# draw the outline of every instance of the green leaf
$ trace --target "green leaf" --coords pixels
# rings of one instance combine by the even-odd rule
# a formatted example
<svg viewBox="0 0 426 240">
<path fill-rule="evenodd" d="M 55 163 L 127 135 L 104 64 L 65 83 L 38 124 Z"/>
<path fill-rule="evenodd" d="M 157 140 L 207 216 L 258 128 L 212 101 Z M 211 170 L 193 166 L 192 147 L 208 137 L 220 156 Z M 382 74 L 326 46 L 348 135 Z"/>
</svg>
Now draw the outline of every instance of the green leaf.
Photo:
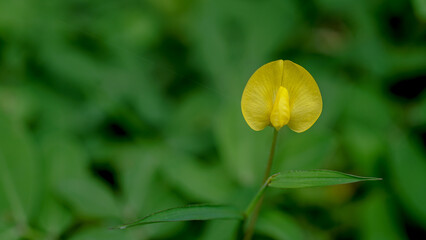
<svg viewBox="0 0 426 240">
<path fill-rule="evenodd" d="M 226 221 L 214 221 L 208 222 L 204 228 L 203 232 L 199 239 L 202 240 L 215 240 L 219 239 L 224 240 L 233 240 L 237 239 L 239 228 L 241 224 L 242 223 L 238 220 L 230 220 Z"/>
<path fill-rule="evenodd" d="M 17 240 L 22 239 L 20 235 L 19 230 L 13 225 L 7 225 L 9 224 L 3 225 L 0 221 L 0 239 L 5 240 Z"/>
<path fill-rule="evenodd" d="M 359 212 L 360 216 L 360 225 L 361 239 L 370 240 L 378 240 L 382 239 L 391 240 L 407 240 L 407 238 L 404 234 L 402 219 L 392 203 L 392 200 L 388 194 L 380 189 L 367 197 L 363 203 Z"/>
<path fill-rule="evenodd" d="M 167 222 L 190 221 L 206 220 L 229 219 L 238 219 L 243 220 L 243 215 L 239 211 L 229 206 L 219 205 L 206 205 L 190 205 L 188 206 L 169 209 L 157 212 L 147 216 L 135 222 L 128 224 L 122 225 L 117 228 L 124 229 L 135 226 L 156 223 Z"/>
<path fill-rule="evenodd" d="M 370 173 L 374 172 L 374 168 L 379 160 L 382 153 L 385 148 L 382 135 L 378 134 L 375 132 L 371 131 L 371 127 L 364 125 L 360 124 L 356 121 L 352 121 L 348 120 L 342 127 L 343 133 L 343 143 L 350 156 L 356 163 L 356 169 L 360 169 L 363 173 Z"/>
<path fill-rule="evenodd" d="M 352 183 L 361 181 L 376 180 L 381 180 L 380 178 L 370 177 L 362 177 L 339 172 L 328 170 L 301 170 L 299 171 L 290 171 L 282 173 L 277 174 L 271 177 L 270 181 L 269 186 L 279 188 L 297 188 L 312 187 L 333 185 L 342 184 Z"/>
<path fill-rule="evenodd" d="M 0 220 L 3 216 L 11 215 L 16 224 L 23 226 L 27 224 L 36 213 L 37 209 L 37 203 L 40 198 L 40 193 L 41 183 L 39 174 L 40 166 L 28 134 L 23 126 L 16 122 L 11 120 L 7 114 L 0 108 L 0 200 Z"/>
<path fill-rule="evenodd" d="M 289 215 L 280 210 L 264 209 L 260 214 L 258 222 L 256 226 L 256 232 L 260 233 L 273 239 L 277 239 L 277 240 L 281 239 L 285 240 L 290 239 L 295 240 L 302 239 L 306 239 L 306 230 L 302 229 L 294 219 Z"/>
<path fill-rule="evenodd" d="M 64 181 L 58 183 L 56 189 L 59 196 L 69 204 L 70 204 L 74 211 L 80 215 L 86 217 L 109 218 L 115 218 L 119 216 L 119 210 L 118 205 L 111 190 L 102 182 L 94 178 L 83 178 L 81 179 L 71 179 Z"/>
<path fill-rule="evenodd" d="M 413 9 L 418 18 L 424 22 L 426 22 L 426 2 L 421 0 L 412 0 Z"/>
<path fill-rule="evenodd" d="M 120 147 L 122 148 L 117 149 L 118 153 L 116 158 L 120 160 L 116 162 L 120 163 L 120 183 L 122 184 L 124 205 L 125 209 L 125 217 L 136 217 L 147 214 L 147 212 L 142 212 L 147 208 L 152 209 L 153 207 L 147 202 L 156 197 L 153 197 L 154 191 L 158 196 L 158 192 L 162 192 L 157 185 L 154 184 L 155 179 L 161 160 L 157 149 L 153 146 L 149 146 L 137 144 L 133 145 Z M 150 189 L 155 185 L 155 191 Z M 162 210 L 163 207 L 157 208 Z"/>
<path fill-rule="evenodd" d="M 264 162 L 258 159 L 265 159 L 265 153 L 269 150 L 271 142 L 273 130 L 271 129 L 259 132 L 249 131 L 249 127 L 241 116 L 241 113 L 237 110 L 239 106 L 229 106 L 218 111 L 217 116 L 216 128 L 214 132 L 216 134 L 219 153 L 221 158 L 225 166 L 229 172 L 232 172 L 232 176 L 242 185 L 249 186 L 256 184 L 262 180 L 258 171 L 264 167 Z"/>
<path fill-rule="evenodd" d="M 95 239 L 112 240 L 116 240 L 118 239 L 123 240 L 127 240 L 136 239 L 131 237 L 131 232 L 119 231 L 112 231 L 102 226 L 98 227 L 85 228 L 81 230 L 76 232 L 71 238 L 68 239 L 73 240 L 90 240 Z M 141 239 L 145 239 L 147 238 L 143 238 Z"/>
<path fill-rule="evenodd" d="M 121 206 L 123 219 L 137 219 L 157 211 L 170 208 L 174 206 L 183 206 L 185 203 L 176 192 L 170 191 L 170 187 L 165 184 L 156 184 L 163 181 L 162 176 L 158 174 L 162 160 L 163 152 L 163 145 L 154 142 L 151 144 L 140 144 L 122 145 L 116 149 L 116 158 L 119 165 L 120 173 L 120 180 L 122 192 L 121 198 L 123 202 Z M 142 231 L 145 239 L 169 239 L 178 234 L 182 228 L 182 224 L 159 224 L 150 227 L 149 229 L 140 229 L 136 228 L 135 231 Z"/>
<path fill-rule="evenodd" d="M 45 131 L 39 141 L 39 148 L 46 167 L 45 174 L 47 182 L 50 190 L 59 182 L 66 181 L 72 179 L 83 179 L 90 176 L 89 167 L 89 159 L 87 154 L 79 142 L 72 136 L 68 134 L 53 130 Z"/>
<path fill-rule="evenodd" d="M 54 197 L 50 195 L 46 196 L 40 208 L 40 211 L 37 217 L 37 222 L 39 227 L 45 231 L 52 239 L 58 239 L 61 235 L 65 229 L 66 229 L 71 225 L 73 221 L 73 217 L 70 210 L 61 205 Z"/>
<path fill-rule="evenodd" d="M 277 146 L 276 160 L 273 164 L 277 167 L 275 172 L 294 170 L 302 170 L 308 168 L 318 168 L 325 165 L 323 164 L 331 158 L 328 157 L 335 152 L 337 147 L 336 139 L 329 130 L 316 129 L 312 131 L 311 130 L 309 136 L 295 133 L 286 128 L 285 137 L 279 139 Z"/>
<path fill-rule="evenodd" d="M 172 186 L 174 186 L 192 199 L 199 202 L 224 202 L 234 190 L 234 186 L 228 175 L 223 174 L 224 170 L 222 166 L 210 164 L 210 165 L 203 164 L 197 161 L 193 156 L 178 151 L 168 150 L 164 158 L 169 160 L 164 162 L 162 168 L 165 177 Z M 197 178 L 197 182 L 193 180 Z M 211 184 L 213 182 L 216 184 Z"/>
<path fill-rule="evenodd" d="M 426 227 L 426 205 L 424 204 L 426 201 L 426 193 L 424 185 L 426 178 L 426 164 L 424 155 L 422 151 L 422 145 L 413 139 L 411 139 L 403 133 L 393 136 L 390 144 L 389 153 L 389 166 L 391 181 L 390 181 L 397 196 L 401 201 L 402 205 L 408 214 L 416 220 L 421 226 Z"/>
</svg>

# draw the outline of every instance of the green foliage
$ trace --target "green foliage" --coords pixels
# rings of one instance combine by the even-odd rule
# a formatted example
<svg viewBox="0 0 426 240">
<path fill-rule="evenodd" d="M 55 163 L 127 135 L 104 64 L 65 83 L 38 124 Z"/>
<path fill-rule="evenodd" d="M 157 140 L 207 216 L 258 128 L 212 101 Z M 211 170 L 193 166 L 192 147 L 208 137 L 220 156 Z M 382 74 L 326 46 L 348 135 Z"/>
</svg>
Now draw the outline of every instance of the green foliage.
<svg viewBox="0 0 426 240">
<path fill-rule="evenodd" d="M 362 239 L 370 240 L 377 239 L 396 239 L 409 239 L 403 235 L 402 230 L 400 219 L 395 211 L 393 207 L 389 202 L 390 199 L 385 196 L 382 192 L 378 191 L 379 192 L 370 196 L 366 199 L 365 206 L 361 214 L 361 225 Z"/>
<path fill-rule="evenodd" d="M 391 169 L 392 182 L 394 185 L 400 199 L 405 203 L 404 205 L 407 209 L 409 214 L 413 215 L 422 224 L 426 227 L 426 207 L 424 203 L 426 200 L 426 192 L 422 190 L 424 189 L 423 183 L 426 181 L 426 163 L 419 150 L 407 138 L 402 135 L 397 139 L 393 139 L 391 145 L 392 147 L 389 165 Z"/>
<path fill-rule="evenodd" d="M 1 178 L 0 185 L 0 214 L 10 214 L 14 222 L 25 228 L 29 221 L 34 217 L 36 205 L 39 201 L 41 191 L 40 170 L 33 153 L 32 147 L 28 137 L 24 131 L 19 126 L 15 124 L 8 118 L 6 114 L 0 111 L 0 131 L 3 137 L 0 138 L 0 174 Z"/>
<path fill-rule="evenodd" d="M 161 239 L 236 239 L 239 220 L 158 224 L 121 231 L 108 229 L 160 210 L 201 202 L 231 203 L 243 212 L 258 190 L 266 162 L 272 131 L 254 132 L 245 124 L 240 107 L 241 94 L 250 74 L 262 64 L 277 59 L 289 59 L 305 67 L 318 82 L 324 102 L 324 110 L 317 123 L 306 133 L 298 134 L 283 130 L 280 134 L 272 172 L 313 169 L 333 169 L 357 175 L 383 177 L 384 181 L 297 190 L 268 189 L 255 236 L 260 239 L 408 239 L 425 232 L 425 154 L 426 98 L 424 87 L 426 60 L 424 0 L 365 1 L 314 0 L 304 3 L 294 0 L 247 1 L 243 0 L 119 1 L 48 0 L 0 0 L 0 239 L 66 239 L 119 239 L 130 240 Z"/>
<path fill-rule="evenodd" d="M 380 180 L 380 178 L 368 177 L 361 177 L 335 171 L 325 170 L 295 170 L 281 173 L 274 175 L 270 178 L 269 186 L 277 188 L 298 188 L 313 187 L 334 185 L 352 183 L 361 181 Z"/>
<path fill-rule="evenodd" d="M 302 228 L 297 224 L 293 218 L 284 212 L 271 209 L 267 209 L 266 211 L 262 211 L 257 224 L 256 229 L 258 231 L 265 235 L 270 237 L 274 239 L 292 239 L 296 240 L 301 239 L 305 239 L 306 237 Z"/>
<path fill-rule="evenodd" d="M 189 206 L 169 209 L 157 212 L 143 218 L 133 223 L 122 225 L 117 228 L 124 229 L 135 226 L 156 223 L 166 222 L 187 221 L 207 220 L 228 219 L 237 219 L 242 220 L 244 215 L 234 208 L 228 206 L 218 205 L 191 205 Z"/>
</svg>

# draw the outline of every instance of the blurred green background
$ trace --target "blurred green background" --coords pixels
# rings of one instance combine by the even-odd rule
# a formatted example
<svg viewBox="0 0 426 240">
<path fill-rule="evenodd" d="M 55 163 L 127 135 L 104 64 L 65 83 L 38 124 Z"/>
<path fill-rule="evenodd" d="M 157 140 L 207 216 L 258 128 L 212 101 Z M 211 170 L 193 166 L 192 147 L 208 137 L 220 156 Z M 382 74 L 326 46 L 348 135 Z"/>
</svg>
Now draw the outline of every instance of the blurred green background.
<svg viewBox="0 0 426 240">
<path fill-rule="evenodd" d="M 263 64 L 276 59 L 289 59 L 305 67 L 315 78 L 323 94 L 324 108 L 321 117 L 309 131 L 298 135 L 285 128 L 280 134 L 273 172 L 294 169 L 331 169 L 363 176 L 383 177 L 384 181 L 288 191 L 269 190 L 257 227 L 255 239 L 362 239 L 372 240 L 426 239 L 426 0 L 311 0 L 307 1 L 285 0 L 145 0 L 106 1 L 96 0 L 0 0 L 0 239 L 69 239 L 73 240 L 112 239 L 200 239 L 205 240 L 234 239 L 238 227 L 235 221 L 192 222 L 149 225 L 124 231 L 108 230 L 112 226 L 129 222 L 158 210 L 194 203 L 230 203 L 243 209 L 254 195 L 263 175 L 273 130 L 269 128 L 261 132 L 253 132 L 244 121 L 240 108 L 241 94 L 250 75 Z"/>
</svg>

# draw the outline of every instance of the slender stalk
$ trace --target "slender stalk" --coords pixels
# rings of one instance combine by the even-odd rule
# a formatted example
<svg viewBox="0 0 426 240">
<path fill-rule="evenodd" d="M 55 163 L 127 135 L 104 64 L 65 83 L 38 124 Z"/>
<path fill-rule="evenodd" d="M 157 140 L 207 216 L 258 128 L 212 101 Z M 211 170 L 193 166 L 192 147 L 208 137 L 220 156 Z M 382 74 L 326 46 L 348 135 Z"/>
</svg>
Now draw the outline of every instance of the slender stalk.
<svg viewBox="0 0 426 240">
<path fill-rule="evenodd" d="M 254 207 L 254 211 L 253 214 L 251 218 L 244 236 L 244 240 L 249 240 L 251 239 L 254 232 L 254 228 L 261 208 L 263 202 L 264 196 L 263 194 L 265 190 L 267 185 L 268 185 L 270 172 L 272 166 L 275 150 L 277 139 L 278 131 L 274 129 L 274 133 L 268 161 L 264 177 L 262 182 L 264 183 L 264 184 L 248 207 L 245 213 L 248 218 Z"/>
<path fill-rule="evenodd" d="M 270 172 L 272 165 L 275 152 L 276 144 L 277 140 L 278 132 L 275 128 L 274 130 L 273 139 L 270 151 L 270 153 L 268 161 L 267 166 L 263 180 L 264 183 L 269 177 L 270 175 Z"/>
<path fill-rule="evenodd" d="M 248 207 L 246 209 L 244 213 L 245 216 L 247 217 L 251 216 L 252 213 L 255 208 L 258 204 L 258 203 L 262 197 L 265 191 L 267 186 L 269 185 L 270 181 L 270 179 L 268 179 L 262 186 L 257 193 L 250 203 Z"/>
</svg>

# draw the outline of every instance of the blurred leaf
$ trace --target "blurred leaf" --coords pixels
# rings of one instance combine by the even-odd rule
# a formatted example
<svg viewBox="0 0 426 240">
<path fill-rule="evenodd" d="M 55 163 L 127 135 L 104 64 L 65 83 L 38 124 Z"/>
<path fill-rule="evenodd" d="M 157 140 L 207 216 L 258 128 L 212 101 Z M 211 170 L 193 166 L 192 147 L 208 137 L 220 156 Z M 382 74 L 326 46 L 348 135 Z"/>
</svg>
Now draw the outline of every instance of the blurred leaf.
<svg viewBox="0 0 426 240">
<path fill-rule="evenodd" d="M 39 164 L 33 151 L 31 143 L 24 129 L 9 120 L 8 116 L 3 113 L 2 109 L 0 109 L 0 198 L 0 217 L 5 214 L 11 214 L 18 225 L 19 224 L 25 226 L 36 212 L 36 207 L 39 200 L 41 185 L 39 173 Z"/>
<path fill-rule="evenodd" d="M 306 66 L 306 69 L 310 72 L 317 82 L 322 94 L 324 108 L 317 122 L 314 124 L 313 129 L 332 129 L 336 128 L 336 123 L 340 120 L 342 112 L 345 108 L 346 102 L 350 97 L 349 93 L 351 89 L 348 83 L 350 79 L 341 71 L 340 66 L 337 66 L 333 61 L 323 61 L 325 59 L 314 56 L 307 56 L 303 55 L 295 62 L 302 66 Z M 312 134 L 312 129 L 308 133 Z"/>
<path fill-rule="evenodd" d="M 367 198 L 362 206 L 361 215 L 361 223 L 362 239 L 367 240 L 390 240 L 409 239 L 403 235 L 403 229 L 401 225 L 401 221 L 396 212 L 396 210 L 392 204 L 391 199 L 380 190 L 372 194 Z"/>
<path fill-rule="evenodd" d="M 20 240 L 22 239 L 20 235 L 19 237 L 19 233 L 18 230 L 14 227 L 16 226 L 11 226 L 5 227 L 7 226 L 1 226 L 0 224 L 0 239 L 5 240 Z"/>
<path fill-rule="evenodd" d="M 361 125 L 356 122 L 349 122 L 343 126 L 343 142 L 346 148 L 350 155 L 351 159 L 353 158 L 356 162 L 355 166 L 360 168 L 360 172 L 370 174 L 374 174 L 374 168 L 380 156 L 385 150 L 385 144 L 381 136 L 376 133 L 369 127 Z"/>
<path fill-rule="evenodd" d="M 88 165 L 89 167 L 89 160 L 86 152 L 82 148 L 81 144 L 72 137 L 69 134 L 50 130 L 51 131 L 44 131 L 39 142 L 40 148 L 46 167 L 46 177 L 49 184 L 49 188 L 54 187 L 59 182 L 70 179 L 79 179 L 89 177 Z"/>
<path fill-rule="evenodd" d="M 44 204 L 41 208 L 40 213 L 38 216 L 37 221 L 39 227 L 45 231 L 49 237 L 49 239 L 58 239 L 65 229 L 71 225 L 73 219 L 70 211 L 60 204 L 57 200 L 51 196 L 47 196 L 45 200 L 44 199 Z"/>
<path fill-rule="evenodd" d="M 165 177 L 171 185 L 178 187 L 182 192 L 186 193 L 189 198 L 201 201 L 216 202 L 222 202 L 227 199 L 230 193 L 234 190 L 234 186 L 231 181 L 228 175 L 224 173 L 224 169 L 219 165 L 211 163 L 207 165 L 198 162 L 191 156 L 175 151 L 169 150 L 166 152 L 171 153 L 165 155 L 166 160 L 162 167 L 165 173 Z"/>
<path fill-rule="evenodd" d="M 129 240 L 133 239 L 129 233 L 124 231 L 117 231 L 111 230 L 106 227 L 100 227 L 96 228 L 92 228 L 84 229 L 78 232 L 71 237 L 70 240 L 92 240 L 96 239 L 109 240 Z"/>
<path fill-rule="evenodd" d="M 268 155 L 267 155 L 272 139 L 273 128 L 265 129 L 265 131 L 257 132 L 251 130 L 244 120 L 239 105 L 230 104 L 217 113 L 217 117 L 215 127 L 216 140 L 219 147 L 219 153 L 228 171 L 243 185 L 251 186 L 261 181 L 261 177 L 266 165 Z"/>
<path fill-rule="evenodd" d="M 115 77 L 108 78 L 108 85 L 103 90 L 112 94 L 120 87 L 127 87 L 118 95 L 126 101 L 130 101 L 135 108 L 140 118 L 157 127 L 163 127 L 170 111 L 170 103 L 168 100 L 168 96 L 163 94 L 161 87 L 157 78 L 153 78 L 146 72 L 151 71 L 156 71 L 153 69 L 146 69 L 148 64 L 141 65 L 136 61 L 129 67 L 129 63 L 124 62 L 122 68 L 118 69 L 114 74 Z M 116 81 L 116 77 L 122 78 L 127 80 L 125 85 Z M 104 96 L 99 95 L 97 101 L 99 104 L 103 104 Z M 151 63 L 152 68 L 157 67 L 156 63 Z M 143 89 L 143 94 L 141 94 L 141 89 Z M 165 68 L 160 70 L 165 71 Z M 130 73 L 134 73 L 131 76 Z M 151 104 L 147 104 L 148 101 Z"/>
<path fill-rule="evenodd" d="M 424 227 L 426 227 L 426 205 L 424 204 L 426 201 L 426 192 L 423 184 L 426 182 L 426 159 L 419 148 L 410 140 L 402 134 L 392 137 L 389 154 L 390 154 L 389 165 L 392 179 L 392 183 L 397 193 L 397 195 L 404 205 L 405 209 Z"/>
<path fill-rule="evenodd" d="M 211 126 L 213 119 L 210 114 L 214 112 L 217 105 L 214 98 L 206 91 L 198 91 L 189 93 L 183 101 L 178 105 L 170 118 L 174 120 L 167 125 L 166 124 L 167 140 L 168 144 L 177 149 L 184 151 L 189 151 L 192 153 L 199 153 L 203 151 L 207 151 L 212 144 L 212 138 L 213 138 Z"/>
<path fill-rule="evenodd" d="M 394 119 L 391 114 L 391 109 L 389 104 L 380 92 L 376 92 L 368 85 L 366 86 L 353 86 L 352 90 L 347 93 L 351 98 L 346 102 L 345 111 L 345 117 L 346 122 L 343 124 L 350 124 L 354 122 L 361 126 L 364 126 L 379 136 L 383 136 L 389 130 L 392 125 L 392 120 Z"/>
<path fill-rule="evenodd" d="M 164 209 L 168 209 L 173 207 L 177 205 L 181 206 L 187 203 L 174 192 L 171 189 L 165 181 L 157 176 L 154 178 L 155 184 L 151 184 L 147 192 L 147 196 L 140 206 L 139 205 L 141 214 L 137 215 L 134 213 L 131 214 L 127 213 L 126 218 L 126 222 L 132 221 L 136 219 L 140 218 L 140 216 L 146 216 L 154 212 L 160 211 Z M 144 236 L 147 239 L 161 239 L 163 238 L 168 239 L 172 238 L 177 234 L 183 229 L 185 225 L 181 222 L 173 224 L 155 224 L 147 228 L 141 229 L 140 235 Z M 130 229 L 131 231 L 140 229 L 136 228 L 134 229 Z"/>
<path fill-rule="evenodd" d="M 288 0 L 284 1 L 276 0 L 268 1 L 268 5 L 254 1 L 249 2 L 240 0 L 230 2 L 225 0 L 207 0 L 198 2 L 193 9 L 192 21 L 188 31 L 195 49 L 198 67 L 211 77 L 215 86 L 222 93 L 226 99 L 233 98 L 235 93 L 239 93 L 246 81 L 254 70 L 261 66 L 263 62 L 274 54 L 274 50 L 280 47 L 288 46 L 298 33 L 297 25 L 301 22 L 301 14 L 296 1 Z M 210 31 L 206 35 L 206 29 Z M 276 23 L 280 23 L 278 28 Z"/>
<path fill-rule="evenodd" d="M 23 4 L 20 2 L 18 2 L 11 0 L 0 1 L 0 32 L 6 33 L 8 34 L 2 34 L 10 37 L 14 37 L 16 35 L 23 37 L 25 30 L 28 26 L 28 21 L 26 21 L 28 16 L 31 15 L 31 4 Z"/>
<path fill-rule="evenodd" d="M 107 18 L 101 20 L 109 23 L 104 28 L 105 34 L 109 34 L 108 39 L 111 48 L 115 48 L 114 50 L 118 53 L 128 51 L 132 53 L 125 53 L 128 54 L 136 54 L 130 51 L 136 49 L 150 49 L 159 41 L 163 30 L 161 25 L 162 23 L 159 19 L 158 15 L 154 14 L 150 8 L 135 8 L 130 6 L 124 11 L 116 11 L 116 6 L 112 6 L 111 10 L 111 15 Z M 107 27 L 113 27 L 114 31 L 112 31 Z M 110 16 L 114 14 L 114 17 Z"/>
<path fill-rule="evenodd" d="M 75 141 L 71 136 L 60 131 L 50 131 L 44 131 L 38 142 L 40 151 L 43 157 L 45 169 L 44 175 L 47 182 L 46 194 L 43 200 L 37 222 L 38 226 L 45 231 L 50 237 L 54 239 L 58 238 L 69 225 L 72 224 L 73 218 L 71 211 L 63 206 L 61 201 L 56 196 L 56 187 L 64 182 L 75 179 L 83 179 L 89 177 L 88 166 L 88 158 L 78 142 Z"/>
<path fill-rule="evenodd" d="M 59 195 L 70 204 L 77 213 L 83 216 L 89 217 L 110 218 L 119 216 L 118 206 L 111 191 L 101 182 L 93 178 L 82 178 L 78 179 L 75 179 L 63 181 L 57 184 L 56 189 Z"/>
<path fill-rule="evenodd" d="M 141 209 L 145 209 L 150 197 L 152 198 L 151 189 L 154 184 L 155 178 L 162 160 L 158 149 L 146 145 L 142 146 L 138 144 L 134 146 L 121 148 L 121 151 L 117 157 L 118 161 L 120 164 L 121 181 L 123 190 L 124 206 L 124 210 L 125 214 L 131 217 L 135 217 L 142 213 Z M 158 192 L 158 186 L 155 191 Z"/>
<path fill-rule="evenodd" d="M 224 240 L 233 240 L 237 239 L 238 231 L 240 224 L 241 226 L 241 221 L 239 220 L 229 220 L 225 221 L 212 221 L 207 223 L 204 231 L 200 238 L 202 240 L 215 240 L 219 239 Z"/>
<path fill-rule="evenodd" d="M 426 110 L 425 112 L 426 106 L 426 94 L 422 94 L 424 95 L 414 104 L 416 105 L 412 107 L 414 108 L 409 109 L 408 116 L 408 118 L 411 124 L 415 126 L 418 125 L 416 126 L 426 125 Z"/>
<path fill-rule="evenodd" d="M 304 235 L 304 231 L 296 222 L 296 221 L 286 214 L 277 209 L 273 210 L 262 210 L 261 214 L 260 214 L 258 222 L 256 226 L 256 231 L 266 236 L 279 240 L 279 239 L 284 240 L 291 240 L 306 239 Z"/>
<path fill-rule="evenodd" d="M 238 239 L 242 232 L 243 224 L 240 220 L 230 220 L 228 221 L 212 221 L 205 223 L 206 227 L 205 227 L 200 239 L 205 240 L 214 240 L 218 239 L 229 240 L 233 240 Z M 231 203 L 238 208 L 242 212 L 247 210 L 247 207 L 253 199 L 254 195 L 258 191 L 257 187 L 250 187 L 248 188 L 235 188 L 227 199 L 227 202 Z"/>
<path fill-rule="evenodd" d="M 296 170 L 294 171 L 289 171 L 277 174 L 272 176 L 269 185 L 270 187 L 283 188 L 301 188 L 308 187 L 327 186 L 332 185 L 352 183 L 362 181 L 377 180 L 381 180 L 380 178 L 368 177 L 362 177 L 339 172 L 335 171 L 325 170 Z"/>
<path fill-rule="evenodd" d="M 313 130 L 311 128 L 309 134 L 298 134 L 286 129 L 280 133 L 276 150 L 276 156 L 273 171 L 278 172 L 284 170 L 296 170 L 310 168 L 322 168 L 336 150 L 336 140 L 330 131 L 315 128 L 319 125 L 315 125 Z"/>
<path fill-rule="evenodd" d="M 119 171 L 120 182 L 122 187 L 123 213 L 123 218 L 132 220 L 156 211 L 169 208 L 173 206 L 185 204 L 185 201 L 180 198 L 174 191 L 170 191 L 169 183 L 162 178 L 159 170 L 162 163 L 165 159 L 163 159 L 164 146 L 156 142 L 150 143 L 127 145 L 129 146 L 121 146 L 116 157 Z M 159 224 L 141 230 L 137 228 L 133 229 L 132 236 L 136 236 L 141 239 L 155 239 L 170 238 L 183 228 L 181 224 L 167 224 L 165 225 Z"/>
<path fill-rule="evenodd" d="M 10 120 L 20 123 L 24 123 L 29 120 L 34 111 L 34 104 L 28 93 L 23 89 L 26 89 L 22 87 L 10 86 L 4 86 L 0 85 L 0 108 L 4 110 L 4 113 L 10 117 Z"/>
<path fill-rule="evenodd" d="M 234 208 L 229 206 L 219 205 L 190 205 L 188 206 L 169 209 L 154 213 L 139 220 L 135 222 L 128 224 L 122 225 L 117 228 L 124 229 L 135 226 L 155 223 L 166 222 L 189 221 L 211 220 L 224 219 L 243 219 L 243 214 Z"/>
<path fill-rule="evenodd" d="M 417 14 L 418 18 L 424 22 L 426 22 L 426 1 L 422 0 L 412 0 L 413 9 L 416 14 Z"/>
</svg>

